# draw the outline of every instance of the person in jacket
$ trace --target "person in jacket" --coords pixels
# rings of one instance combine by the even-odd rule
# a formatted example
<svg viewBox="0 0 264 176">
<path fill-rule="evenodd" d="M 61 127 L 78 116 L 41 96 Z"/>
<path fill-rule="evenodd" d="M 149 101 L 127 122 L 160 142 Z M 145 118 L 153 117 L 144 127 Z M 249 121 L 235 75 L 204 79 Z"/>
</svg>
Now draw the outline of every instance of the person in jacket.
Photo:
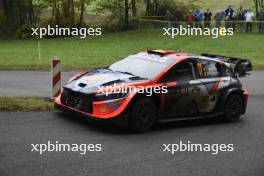
<svg viewBox="0 0 264 176">
<path fill-rule="evenodd" d="M 210 10 L 211 9 L 207 9 L 207 10 L 204 14 L 204 27 L 206 28 L 210 28 L 211 26 L 211 22 L 212 14 Z"/>
<path fill-rule="evenodd" d="M 259 32 L 261 33 L 264 33 L 264 9 L 261 9 L 259 13 L 258 11 L 257 17 L 258 23 Z"/>
<path fill-rule="evenodd" d="M 195 23 L 195 27 L 198 28 L 203 28 L 202 25 L 203 15 L 199 9 L 197 9 L 194 14 Z"/>
<path fill-rule="evenodd" d="M 214 18 L 216 22 L 216 28 L 220 29 L 219 28 L 221 27 L 222 23 L 223 20 L 225 16 L 225 12 L 222 10 L 218 10 L 215 15 Z"/>
<path fill-rule="evenodd" d="M 247 11 L 245 15 L 246 27 L 246 32 L 252 32 L 253 30 L 253 20 L 254 14 L 250 9 L 248 10 Z"/>
<path fill-rule="evenodd" d="M 164 16 L 165 21 L 167 21 L 167 27 L 170 28 L 172 27 L 172 21 L 174 17 L 174 15 L 168 10 L 166 10 L 166 14 Z"/>
<path fill-rule="evenodd" d="M 243 10 L 243 7 L 240 7 L 238 13 L 237 14 L 237 18 L 240 31 L 243 31 L 245 26 L 245 10 Z"/>
<path fill-rule="evenodd" d="M 228 29 L 233 27 L 233 22 L 234 18 L 235 14 L 234 16 L 234 11 L 232 7 L 233 6 L 229 6 L 225 11 L 225 27 Z"/>
<path fill-rule="evenodd" d="M 194 16 L 193 12 L 190 10 L 186 17 L 187 23 L 189 27 L 193 28 Z"/>
<path fill-rule="evenodd" d="M 181 11 L 179 11 L 181 10 L 177 8 L 174 14 L 176 15 L 174 15 L 175 19 L 175 27 L 178 28 L 179 28 L 180 24 L 181 26 L 181 21 L 183 20 L 183 16 Z"/>
</svg>

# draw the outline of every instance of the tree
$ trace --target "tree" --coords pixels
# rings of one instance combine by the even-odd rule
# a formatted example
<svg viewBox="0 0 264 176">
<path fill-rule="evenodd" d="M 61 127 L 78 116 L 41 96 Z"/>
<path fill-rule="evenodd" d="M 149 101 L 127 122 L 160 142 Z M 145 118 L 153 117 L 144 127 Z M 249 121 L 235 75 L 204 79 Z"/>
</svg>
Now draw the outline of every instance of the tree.
<svg viewBox="0 0 264 176">
<path fill-rule="evenodd" d="M 75 21 L 74 18 L 75 13 L 74 8 L 73 0 L 63 0 L 62 3 L 62 15 L 61 13 L 62 25 L 65 26 L 74 26 Z"/>
<path fill-rule="evenodd" d="M 69 25 L 68 26 L 74 25 L 73 26 L 75 25 L 75 12 L 74 1 L 72 0 L 68 0 L 68 4 L 69 14 L 68 18 L 69 16 L 68 23 Z"/>
<path fill-rule="evenodd" d="M 133 17 L 136 17 L 137 13 L 136 2 L 136 0 L 131 0 L 131 6 L 132 4 L 131 10 L 132 8 L 132 13 Z"/>
<path fill-rule="evenodd" d="M 125 2 L 124 9 L 125 14 L 124 19 L 124 28 L 127 29 L 129 24 L 129 9 L 128 0 L 123 1 Z"/>
<path fill-rule="evenodd" d="M 264 0 L 253 0 L 253 1 L 255 5 L 256 13 L 258 13 L 260 8 L 264 8 Z"/>
<path fill-rule="evenodd" d="M 10 26 L 11 27 L 16 28 L 25 24 L 26 23 L 32 23 L 33 21 L 34 13 L 32 0 L 2 0 L 3 8 L 3 9 L 7 22 Z"/>
<path fill-rule="evenodd" d="M 62 26 L 66 26 L 71 27 L 75 26 L 75 7 L 74 0 L 45 0 L 52 9 L 52 20 L 54 23 L 55 24 Z"/>
<path fill-rule="evenodd" d="M 109 17 L 108 21 L 105 22 L 107 23 L 111 23 L 109 24 L 115 27 L 113 28 L 120 29 L 127 30 L 129 26 L 129 22 L 130 2 L 132 1 L 126 0 L 98 0 L 97 7 L 97 11 L 105 13 L 106 12 L 110 14 L 108 17 Z"/>
<path fill-rule="evenodd" d="M 145 0 L 146 8 L 146 14 L 149 15 L 156 15 L 157 14 L 159 1 L 157 0 Z"/>
<path fill-rule="evenodd" d="M 62 11 L 61 13 L 62 4 L 62 0 L 46 0 L 46 1 L 49 7 L 50 6 L 52 9 L 52 20 L 55 24 L 60 25 L 61 25 L 62 21 L 61 23 L 61 17 Z"/>
<path fill-rule="evenodd" d="M 157 14 L 159 1 L 157 0 L 153 0 L 153 14 L 157 15 L 155 14 Z"/>
<path fill-rule="evenodd" d="M 80 0 L 80 15 L 79 22 L 78 26 L 81 26 L 83 24 L 83 20 L 85 8 L 85 0 Z"/>
<path fill-rule="evenodd" d="M 146 0 L 145 2 L 146 6 L 146 14 L 149 15 L 150 15 L 150 8 L 151 4 L 150 6 L 150 0 Z"/>
<path fill-rule="evenodd" d="M 9 2 L 11 1 L 4 0 L 0 1 L 2 2 L 2 6 L 4 7 L 2 7 L 4 11 L 5 16 L 8 17 L 9 15 L 9 6 L 8 2 Z"/>
</svg>

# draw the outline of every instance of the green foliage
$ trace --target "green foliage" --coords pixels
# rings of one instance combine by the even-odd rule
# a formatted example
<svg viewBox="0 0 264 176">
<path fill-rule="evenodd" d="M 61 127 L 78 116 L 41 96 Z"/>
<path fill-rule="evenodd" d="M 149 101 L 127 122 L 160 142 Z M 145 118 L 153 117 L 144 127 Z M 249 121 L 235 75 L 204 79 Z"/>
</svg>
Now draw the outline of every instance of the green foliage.
<svg viewBox="0 0 264 176">
<path fill-rule="evenodd" d="M 28 32 L 27 27 L 34 26 L 44 27 L 49 24 L 53 26 L 58 25 L 62 27 L 73 27 L 92 26 L 96 25 L 96 27 L 101 26 L 104 31 L 117 32 L 124 30 L 130 29 L 135 27 L 133 22 L 134 17 L 141 16 L 163 16 L 168 9 L 174 14 L 181 12 L 182 19 L 189 9 L 193 10 L 198 7 L 203 9 L 212 8 L 212 10 L 219 9 L 223 9 L 232 4 L 235 8 L 244 5 L 244 7 L 253 6 L 254 2 L 262 2 L 262 3 L 255 3 L 263 7 L 263 1 L 264 0 L 246 0 L 239 2 L 235 0 L 210 1 L 202 0 L 0 0 L 0 36 L 7 36 L 11 35 L 19 37 L 28 37 Z M 126 1 L 128 5 L 124 5 Z"/>
<path fill-rule="evenodd" d="M 5 23 L 7 19 L 4 13 L 4 9 L 3 11 L 0 7 L 0 24 L 4 23 L 4 21 Z"/>
<path fill-rule="evenodd" d="M 31 28 L 34 27 L 36 27 L 29 23 L 27 24 L 25 24 L 17 29 L 16 32 L 16 36 L 17 38 L 21 38 L 25 39 L 28 38 L 32 38 L 31 34 L 32 32 Z"/>
<path fill-rule="evenodd" d="M 166 10 L 168 10 L 173 13 L 177 11 L 181 12 L 181 14 L 188 14 L 186 13 L 190 10 L 195 10 L 193 9 L 197 8 L 196 2 L 198 2 L 195 0 L 189 1 L 188 4 L 184 3 L 184 1 L 176 0 L 161 0 L 159 6 L 158 5 L 157 15 L 159 15 L 163 16 L 166 12 Z"/>
<path fill-rule="evenodd" d="M 102 28 L 104 32 L 119 32 L 121 31 L 123 27 L 122 28 L 123 24 L 122 26 L 122 20 L 118 18 L 117 17 L 116 19 L 114 14 L 109 14 L 104 20 L 101 24 L 100 27 Z"/>
<path fill-rule="evenodd" d="M 103 27 L 105 31 L 119 31 L 123 28 L 124 16 L 124 0 L 107 1 L 105 0 L 97 0 L 96 7 L 97 11 L 101 13 L 108 14 L 105 20 L 103 21 L 102 26 Z"/>
</svg>

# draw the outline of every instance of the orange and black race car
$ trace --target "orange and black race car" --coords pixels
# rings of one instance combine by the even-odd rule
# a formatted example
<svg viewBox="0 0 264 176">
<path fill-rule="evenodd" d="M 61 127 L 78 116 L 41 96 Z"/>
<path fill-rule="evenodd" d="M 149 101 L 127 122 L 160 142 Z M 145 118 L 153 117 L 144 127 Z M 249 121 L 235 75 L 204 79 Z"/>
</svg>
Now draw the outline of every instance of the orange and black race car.
<svg viewBox="0 0 264 176">
<path fill-rule="evenodd" d="M 144 132 L 150 130 L 157 121 L 162 122 L 202 118 L 214 116 L 220 116 L 227 121 L 234 121 L 238 120 L 240 116 L 246 112 L 248 93 L 242 86 L 238 78 L 245 76 L 253 69 L 250 60 L 207 54 L 197 55 L 159 50 L 147 50 L 127 57 L 114 63 L 108 67 L 99 69 L 92 71 L 80 73 L 72 77 L 63 88 L 60 94 L 54 101 L 56 108 L 62 110 L 69 110 L 92 118 L 108 120 L 113 119 L 125 119 L 131 129 L 138 132 Z"/>
</svg>

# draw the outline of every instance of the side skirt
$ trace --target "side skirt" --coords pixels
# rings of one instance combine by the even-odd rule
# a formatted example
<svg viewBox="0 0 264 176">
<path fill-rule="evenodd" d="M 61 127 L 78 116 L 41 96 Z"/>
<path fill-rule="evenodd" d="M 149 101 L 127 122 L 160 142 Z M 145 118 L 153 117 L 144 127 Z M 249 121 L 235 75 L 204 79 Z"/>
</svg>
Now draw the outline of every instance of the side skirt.
<svg viewBox="0 0 264 176">
<path fill-rule="evenodd" d="M 169 119 L 167 118 L 163 119 L 165 118 L 161 119 L 159 118 L 157 121 L 157 122 L 162 123 L 172 122 L 183 121 L 191 120 L 200 119 L 209 118 L 223 115 L 225 113 L 221 112 L 219 113 L 215 113 L 201 116 L 191 117 L 187 117 L 173 118 L 169 118 Z"/>
</svg>

